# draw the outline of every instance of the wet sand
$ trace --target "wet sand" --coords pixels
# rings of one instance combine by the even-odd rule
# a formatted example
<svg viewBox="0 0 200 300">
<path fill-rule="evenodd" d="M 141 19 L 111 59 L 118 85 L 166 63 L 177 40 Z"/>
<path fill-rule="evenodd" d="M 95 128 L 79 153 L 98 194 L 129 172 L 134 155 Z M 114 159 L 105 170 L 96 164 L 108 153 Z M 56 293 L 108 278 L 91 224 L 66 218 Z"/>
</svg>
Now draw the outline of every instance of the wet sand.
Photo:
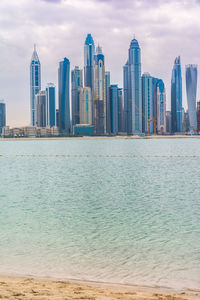
<svg viewBox="0 0 200 300">
<path fill-rule="evenodd" d="M 164 288 L 153 288 L 123 285 L 89 282 L 70 281 L 66 281 L 47 279 L 40 279 L 32 278 L 0 276 L 0 299 L 25 300 L 35 299 L 36 300 L 57 300 L 61 299 L 70 300 L 76 299 L 95 300 L 149 300 L 147 299 L 156 300 L 179 300 L 188 299 L 195 300 L 200 299 L 200 291 L 194 291 L 188 290 L 176 292 L 170 289 Z"/>
</svg>

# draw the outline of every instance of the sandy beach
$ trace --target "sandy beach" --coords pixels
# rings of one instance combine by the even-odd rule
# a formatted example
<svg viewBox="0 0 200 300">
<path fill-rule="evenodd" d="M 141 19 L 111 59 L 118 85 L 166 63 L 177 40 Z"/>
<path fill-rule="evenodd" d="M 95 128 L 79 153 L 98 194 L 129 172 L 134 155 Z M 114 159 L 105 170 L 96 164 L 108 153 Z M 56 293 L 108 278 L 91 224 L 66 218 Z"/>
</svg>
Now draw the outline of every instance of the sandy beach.
<svg viewBox="0 0 200 300">
<path fill-rule="evenodd" d="M 33 278 L 0 276 L 0 299 L 25 300 L 34 299 L 38 300 L 47 299 L 57 300 L 61 299 L 70 300 L 74 299 L 101 300 L 112 300 L 116 299 L 121 300 L 145 300 L 149 299 L 160 300 L 179 300 L 188 299 L 195 300 L 200 299 L 200 291 L 195 291 L 187 290 L 176 292 L 170 289 L 164 288 L 153 288 L 133 286 L 112 284 L 89 282 L 70 281 L 66 281 L 47 279 L 39 279 Z"/>
</svg>

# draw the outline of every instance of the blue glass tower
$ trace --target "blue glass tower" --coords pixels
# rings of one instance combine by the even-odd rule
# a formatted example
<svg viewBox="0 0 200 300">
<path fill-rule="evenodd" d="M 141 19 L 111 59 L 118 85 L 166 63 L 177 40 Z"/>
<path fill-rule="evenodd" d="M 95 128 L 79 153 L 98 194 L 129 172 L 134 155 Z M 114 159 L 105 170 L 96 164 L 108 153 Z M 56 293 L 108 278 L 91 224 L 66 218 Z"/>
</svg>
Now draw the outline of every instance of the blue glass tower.
<svg viewBox="0 0 200 300">
<path fill-rule="evenodd" d="M 0 101 L 0 134 L 2 133 L 2 129 L 5 125 L 6 127 L 6 105 L 1 99 Z"/>
<path fill-rule="evenodd" d="M 38 55 L 36 51 L 36 47 L 34 44 L 34 51 L 31 59 L 30 70 L 30 104 L 31 120 L 31 124 L 32 126 L 36 126 L 36 121 L 37 123 L 36 116 L 37 112 L 35 111 L 37 110 L 36 105 L 36 100 L 35 95 L 38 94 L 41 89 L 41 68 L 39 59 Z"/>
<path fill-rule="evenodd" d="M 190 130 L 195 131 L 197 130 L 197 116 L 196 101 L 197 83 L 197 65 L 187 65 L 186 68 L 186 87 L 187 95 L 188 109 L 190 128 Z"/>
<path fill-rule="evenodd" d="M 148 133 L 152 134 L 154 129 L 154 112 L 153 93 L 153 79 L 150 75 L 149 73 L 144 73 L 142 76 L 142 128 L 144 133 Z"/>
<path fill-rule="evenodd" d="M 95 50 L 95 46 L 94 41 L 91 35 L 92 34 L 88 34 L 85 41 L 84 50 L 84 86 L 86 87 L 90 87 L 93 92 L 94 84 L 94 64 Z"/>
<path fill-rule="evenodd" d="M 141 80 L 141 54 L 139 45 L 137 40 L 133 39 L 131 42 L 129 49 L 128 68 L 128 86 L 124 89 L 128 88 L 128 93 L 127 114 L 127 134 L 140 134 L 142 131 L 142 103 Z M 123 75 L 126 76 L 127 69 L 124 69 L 125 74 Z M 127 78 L 123 81 L 125 85 Z M 126 98 L 125 101 L 126 103 Z M 126 105 L 125 108 L 126 110 Z"/>
<path fill-rule="evenodd" d="M 171 86 L 171 129 L 172 133 L 181 133 L 183 129 L 182 126 L 182 80 L 181 65 L 180 56 L 179 56 L 175 59 L 174 66 L 172 71 Z"/>
<path fill-rule="evenodd" d="M 46 125 L 51 127 L 56 126 L 56 112 L 55 95 L 55 85 L 53 83 L 49 83 L 46 88 Z"/>
<path fill-rule="evenodd" d="M 108 72 L 105 72 L 105 82 L 106 98 L 106 132 L 109 133 L 110 133 L 110 115 L 109 100 L 109 94 L 110 78 L 110 72 L 106 71 Z"/>
<path fill-rule="evenodd" d="M 59 104 L 59 126 L 60 132 L 65 134 L 70 135 L 71 131 L 70 110 L 69 88 L 70 80 L 70 62 L 67 58 L 63 58 L 65 59 L 59 63 L 58 78 L 58 84 Z"/>
<path fill-rule="evenodd" d="M 119 108 L 118 100 L 118 96 L 119 90 L 117 85 L 110 85 L 109 90 L 109 94 L 110 112 L 110 133 L 114 135 L 117 135 L 118 133 L 118 106 Z"/>
<path fill-rule="evenodd" d="M 77 65 L 73 71 L 72 69 L 71 76 L 71 90 L 72 108 L 72 126 L 73 126 L 80 123 L 80 95 L 79 88 L 83 87 L 83 82 L 82 73 L 82 69 L 81 71 Z"/>
<path fill-rule="evenodd" d="M 128 133 L 130 130 L 130 125 L 128 127 L 128 124 L 130 124 L 130 120 L 129 122 L 128 119 L 128 108 L 129 106 L 129 110 L 131 109 L 130 105 L 128 106 L 128 61 L 127 61 L 123 68 L 123 84 L 124 100 L 124 132 Z"/>
</svg>

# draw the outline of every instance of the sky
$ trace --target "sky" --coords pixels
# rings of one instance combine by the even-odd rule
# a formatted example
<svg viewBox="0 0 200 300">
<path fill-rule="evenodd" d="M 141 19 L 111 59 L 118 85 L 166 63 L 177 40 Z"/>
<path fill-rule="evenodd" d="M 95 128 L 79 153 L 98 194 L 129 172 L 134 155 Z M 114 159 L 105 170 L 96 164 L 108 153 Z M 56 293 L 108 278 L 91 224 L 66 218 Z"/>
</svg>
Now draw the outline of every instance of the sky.
<svg viewBox="0 0 200 300">
<path fill-rule="evenodd" d="M 135 36 L 141 48 L 142 64 L 142 72 L 148 72 L 153 76 L 163 79 L 166 87 L 167 97 L 167 109 L 170 109 L 170 86 L 172 67 L 176 56 L 181 55 L 183 86 L 183 106 L 187 107 L 185 87 L 185 64 L 199 64 L 200 60 L 200 0 L 64 0 L 0 0 L 0 98 L 6 102 L 7 116 L 7 125 L 14 126 L 25 126 L 30 124 L 30 61 L 35 43 L 37 47 L 37 51 L 40 59 L 42 72 L 42 90 L 49 81 L 57 85 L 58 63 L 66 56 L 70 61 L 72 70 L 76 65 L 83 69 L 83 57 L 84 43 L 87 33 L 91 33 L 96 44 L 101 45 L 105 58 L 106 70 L 111 72 L 111 83 L 123 87 L 123 68 L 128 56 L 128 49 L 131 41 Z M 198 88 L 197 99 L 200 97 Z"/>
</svg>

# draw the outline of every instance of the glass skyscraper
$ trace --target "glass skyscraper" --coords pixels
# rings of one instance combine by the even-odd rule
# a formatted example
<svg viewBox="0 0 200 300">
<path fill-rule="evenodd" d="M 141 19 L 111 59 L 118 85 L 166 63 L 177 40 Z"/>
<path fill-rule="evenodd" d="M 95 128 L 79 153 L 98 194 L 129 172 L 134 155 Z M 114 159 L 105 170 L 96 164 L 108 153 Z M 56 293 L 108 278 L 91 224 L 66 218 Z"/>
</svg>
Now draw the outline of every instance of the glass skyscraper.
<svg viewBox="0 0 200 300">
<path fill-rule="evenodd" d="M 156 120 L 157 122 L 157 133 L 160 134 L 165 134 L 166 132 L 166 93 L 164 84 L 162 80 L 160 78 L 157 82 L 156 88 L 157 106 L 156 110 L 157 114 Z"/>
<path fill-rule="evenodd" d="M 110 118 L 109 120 L 110 115 L 109 108 L 110 110 L 109 105 L 109 94 L 110 78 L 110 72 L 108 71 L 106 72 L 105 73 L 105 82 L 106 98 L 106 132 L 109 133 L 110 133 Z"/>
<path fill-rule="evenodd" d="M 154 114 L 153 91 L 153 85 L 152 81 L 153 81 L 152 75 L 151 77 L 149 73 L 144 73 L 142 76 L 142 130 L 144 133 L 148 133 L 152 134 L 154 130 Z"/>
<path fill-rule="evenodd" d="M 105 134 L 106 132 L 106 94 L 105 69 L 104 56 L 102 52 L 102 49 L 99 45 L 96 50 L 95 61 L 95 81 L 94 98 L 94 111 L 95 109 L 94 116 L 94 122 L 96 134 L 101 135 Z"/>
<path fill-rule="evenodd" d="M 197 83 L 197 65 L 191 65 L 191 64 L 186 66 L 186 89 L 187 95 L 188 109 L 190 128 L 190 130 L 196 131 L 197 129 L 197 118 L 196 101 Z"/>
<path fill-rule="evenodd" d="M 93 92 L 94 84 L 94 64 L 95 50 L 95 46 L 94 41 L 91 35 L 92 34 L 88 34 L 85 41 L 84 50 L 84 86 L 86 87 L 90 87 Z"/>
<path fill-rule="evenodd" d="M 118 86 L 116 85 L 110 85 L 109 90 L 109 94 L 110 112 L 110 133 L 114 135 L 117 135 L 118 133 Z"/>
<path fill-rule="evenodd" d="M 55 94 L 55 85 L 52 83 L 48 83 L 46 89 L 46 125 L 51 127 L 56 126 L 56 111 Z"/>
<path fill-rule="evenodd" d="M 39 92 L 36 96 L 36 104 L 37 110 L 36 108 L 37 114 L 37 120 L 36 125 L 39 127 L 46 127 L 46 91 L 39 91 Z"/>
<path fill-rule="evenodd" d="M 2 133 L 2 129 L 5 125 L 6 127 L 6 105 L 3 100 L 0 100 L 0 134 Z"/>
<path fill-rule="evenodd" d="M 125 97 L 124 99 L 125 103 L 124 107 L 125 111 L 125 115 L 127 119 L 125 122 L 127 125 L 127 134 L 140 134 L 142 131 L 142 101 L 141 78 L 141 54 L 139 45 L 137 39 L 132 39 L 129 49 L 128 64 L 124 66 L 124 83 Z M 127 96 L 125 95 L 127 90 Z M 126 109 L 127 111 L 127 117 L 126 114 Z M 128 75 L 127 73 L 128 70 Z"/>
<path fill-rule="evenodd" d="M 125 65 L 123 67 L 123 84 L 124 100 L 124 132 L 128 133 L 130 130 L 128 124 L 130 124 L 130 121 L 128 119 L 128 108 L 129 106 L 129 110 L 131 109 L 130 105 L 128 105 L 128 60 Z"/>
<path fill-rule="evenodd" d="M 36 126 L 36 121 L 37 123 L 36 116 L 36 100 L 35 96 L 41 89 L 41 68 L 39 58 L 36 50 L 36 46 L 34 44 L 34 49 L 31 60 L 30 69 L 30 104 L 31 120 L 31 124 L 32 126 Z"/>
<path fill-rule="evenodd" d="M 59 104 L 59 124 L 60 132 L 65 134 L 70 135 L 71 131 L 70 109 L 70 96 L 69 92 L 70 76 L 70 62 L 67 58 L 63 58 L 65 59 L 59 63 L 58 78 L 58 84 Z"/>
<path fill-rule="evenodd" d="M 182 80 L 181 65 L 180 56 L 179 56 L 175 59 L 174 66 L 172 71 L 171 86 L 171 129 L 172 133 L 181 133 L 183 128 L 182 127 Z"/>
<path fill-rule="evenodd" d="M 83 77 L 82 70 L 80 70 L 78 66 L 75 66 L 74 70 L 72 70 L 71 75 L 71 90 L 72 108 L 72 126 L 73 126 L 80 123 L 80 94 L 79 90 L 82 86 L 83 88 Z"/>
</svg>

